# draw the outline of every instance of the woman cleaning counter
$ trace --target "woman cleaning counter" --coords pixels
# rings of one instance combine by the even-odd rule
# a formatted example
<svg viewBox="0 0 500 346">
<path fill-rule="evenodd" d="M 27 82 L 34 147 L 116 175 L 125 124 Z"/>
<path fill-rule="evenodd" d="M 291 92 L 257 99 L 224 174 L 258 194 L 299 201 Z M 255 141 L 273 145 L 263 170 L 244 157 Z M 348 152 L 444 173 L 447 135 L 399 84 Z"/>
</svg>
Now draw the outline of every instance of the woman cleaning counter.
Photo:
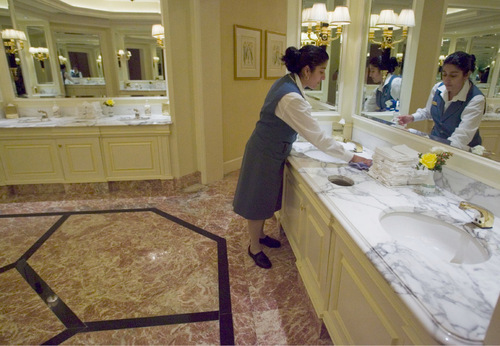
<svg viewBox="0 0 500 346">
<path fill-rule="evenodd" d="M 484 339 L 494 308 L 500 293 L 500 226 L 497 221 L 491 229 L 481 229 L 470 224 L 475 212 L 460 210 L 459 205 L 462 199 L 441 188 L 432 196 L 423 196 L 416 192 L 414 186 L 386 187 L 363 172 L 344 165 L 321 163 L 293 152 L 289 159 L 285 200 L 299 200 L 294 191 L 308 190 L 306 194 L 317 200 L 309 205 L 301 202 L 300 209 L 307 209 L 314 205 L 331 215 L 327 225 L 332 234 L 329 244 L 329 256 L 323 265 L 329 269 L 322 272 L 327 279 L 318 279 L 325 288 L 315 293 L 325 295 L 325 305 L 315 304 L 318 314 L 322 315 L 334 343 L 408 343 L 481 344 Z M 458 228 L 469 235 L 486 250 L 484 257 L 469 261 L 458 258 L 451 262 L 441 258 L 443 250 L 439 250 L 434 254 L 405 245 L 386 229 L 381 220 L 392 212 L 410 216 L 417 214 L 439 219 L 435 223 L 443 223 Z M 387 282 L 390 292 L 381 289 L 382 295 L 377 297 L 372 285 L 363 286 L 365 278 L 356 270 L 357 266 L 349 261 L 349 252 L 345 249 L 360 252 L 353 262 L 367 262 L 385 282 L 374 287 L 380 287 Z M 291 224 L 287 219 L 293 202 L 284 201 L 284 209 L 279 218 L 293 248 L 306 254 L 296 254 L 298 266 L 302 276 L 308 262 L 306 246 L 313 241 L 308 240 L 294 248 L 294 239 L 302 239 L 291 234 Z M 387 312 L 397 306 L 396 297 L 404 302 L 402 310 L 408 309 L 411 315 L 423 328 L 427 337 L 401 313 L 395 318 Z M 348 176 L 355 183 L 351 186 L 339 186 L 332 184 L 328 178 L 335 175 Z M 366 300 L 366 312 L 351 316 L 350 311 Z M 406 223 L 401 223 L 401 231 L 406 230 L 412 221 L 411 216 Z M 309 237 L 313 232 L 308 228 L 301 237 Z M 310 294 L 312 285 L 304 280 Z M 304 187 L 293 190 L 293 183 Z M 424 233 L 413 242 L 424 240 Z M 372 331 L 377 322 L 381 328 Z M 383 297 L 387 298 L 388 303 L 381 303 Z M 315 302 L 316 294 L 310 297 Z M 359 290 L 359 297 L 353 295 Z M 344 240 L 348 246 L 342 246 Z"/>
</svg>

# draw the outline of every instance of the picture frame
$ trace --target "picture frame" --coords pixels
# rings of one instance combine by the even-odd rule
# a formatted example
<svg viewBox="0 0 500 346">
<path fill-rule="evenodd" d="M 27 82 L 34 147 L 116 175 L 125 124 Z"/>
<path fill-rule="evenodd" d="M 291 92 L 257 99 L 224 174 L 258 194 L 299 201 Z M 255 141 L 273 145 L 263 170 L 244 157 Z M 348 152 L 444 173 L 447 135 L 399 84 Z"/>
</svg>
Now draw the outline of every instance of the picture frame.
<svg viewBox="0 0 500 346">
<path fill-rule="evenodd" d="M 266 47 L 265 58 L 265 79 L 276 79 L 281 77 L 286 74 L 286 68 L 284 64 L 281 59 L 285 52 L 286 48 L 286 36 L 285 34 L 269 31 L 266 30 L 265 47 Z"/>
<path fill-rule="evenodd" d="M 262 76 L 262 30 L 238 25 L 234 25 L 234 78 L 237 80 L 243 80 L 260 79 Z"/>
</svg>

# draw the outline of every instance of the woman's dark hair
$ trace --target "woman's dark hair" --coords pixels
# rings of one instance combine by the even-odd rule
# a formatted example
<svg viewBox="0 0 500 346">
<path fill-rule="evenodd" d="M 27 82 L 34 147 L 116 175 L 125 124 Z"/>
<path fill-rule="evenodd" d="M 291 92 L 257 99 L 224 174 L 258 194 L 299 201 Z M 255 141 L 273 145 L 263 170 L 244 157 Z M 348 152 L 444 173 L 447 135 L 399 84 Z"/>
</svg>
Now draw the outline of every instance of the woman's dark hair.
<svg viewBox="0 0 500 346">
<path fill-rule="evenodd" d="M 386 57 L 383 55 L 382 55 L 370 58 L 369 63 L 371 65 L 379 69 L 380 70 L 386 70 L 390 73 L 394 72 L 399 63 L 395 57 Z"/>
<path fill-rule="evenodd" d="M 312 71 L 319 65 L 320 65 L 329 59 L 328 54 L 323 46 L 306 45 L 299 49 L 295 47 L 287 47 L 285 54 L 281 59 L 284 63 L 289 72 L 299 74 L 303 67 L 309 66 Z"/>
<path fill-rule="evenodd" d="M 465 76 L 469 71 L 473 73 L 476 68 L 476 64 L 475 66 L 476 59 L 474 55 L 466 53 L 462 51 L 456 51 L 446 57 L 443 63 L 443 66 L 447 64 L 453 64 L 462 71 Z"/>
</svg>

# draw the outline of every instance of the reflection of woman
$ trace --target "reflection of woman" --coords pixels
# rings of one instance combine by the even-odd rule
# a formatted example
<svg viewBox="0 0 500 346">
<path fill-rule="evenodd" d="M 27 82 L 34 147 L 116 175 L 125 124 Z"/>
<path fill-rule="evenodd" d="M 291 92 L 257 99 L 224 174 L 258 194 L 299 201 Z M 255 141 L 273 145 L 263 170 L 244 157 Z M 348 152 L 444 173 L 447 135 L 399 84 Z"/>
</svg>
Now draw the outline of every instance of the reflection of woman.
<svg viewBox="0 0 500 346">
<path fill-rule="evenodd" d="M 426 107 L 419 109 L 413 114 L 398 117 L 399 124 L 403 125 L 411 122 L 433 118 L 434 124 L 431 135 L 448 140 L 452 146 L 466 150 L 482 143 L 478 130 L 485 108 L 485 97 L 469 78 L 471 74 L 475 69 L 475 56 L 459 51 L 451 54 L 444 60 L 442 70 L 442 82 L 436 83 L 431 92 Z"/>
<path fill-rule="evenodd" d="M 393 57 L 386 59 L 384 55 L 371 58 L 369 62 L 369 75 L 375 83 L 379 84 L 379 85 L 372 95 L 369 96 L 365 102 L 364 107 L 364 111 L 372 112 L 375 111 L 384 111 L 387 109 L 393 109 L 400 97 L 401 83 L 401 77 L 392 74 L 398 65 L 397 59 Z M 384 79 L 384 73 L 387 73 L 386 77 Z"/>
<path fill-rule="evenodd" d="M 75 80 L 71 77 L 71 74 L 67 71 L 66 66 L 67 65 L 61 64 L 60 67 L 63 79 L 63 83 L 66 84 L 76 84 Z"/>
<path fill-rule="evenodd" d="M 263 229 L 265 219 L 272 217 L 275 211 L 281 209 L 281 201 L 284 163 L 291 150 L 298 133 L 308 141 L 326 153 L 343 159 L 347 162 L 361 162 L 369 166 L 371 161 L 345 151 L 342 145 L 322 132 L 317 122 L 311 117 L 311 106 L 304 98 L 304 88 L 308 87 L 314 89 L 325 77 L 325 71 L 328 61 L 328 55 L 323 48 L 315 46 L 304 46 L 299 50 L 294 47 L 289 47 L 282 59 L 290 73 L 275 82 L 268 93 L 260 113 L 260 119 L 247 143 L 233 203 L 235 212 L 247 219 L 247 225 L 250 238 L 248 253 L 258 266 L 268 269 L 273 265 L 262 250 L 264 245 L 270 247 L 280 247 L 280 242 L 264 234 Z"/>
</svg>

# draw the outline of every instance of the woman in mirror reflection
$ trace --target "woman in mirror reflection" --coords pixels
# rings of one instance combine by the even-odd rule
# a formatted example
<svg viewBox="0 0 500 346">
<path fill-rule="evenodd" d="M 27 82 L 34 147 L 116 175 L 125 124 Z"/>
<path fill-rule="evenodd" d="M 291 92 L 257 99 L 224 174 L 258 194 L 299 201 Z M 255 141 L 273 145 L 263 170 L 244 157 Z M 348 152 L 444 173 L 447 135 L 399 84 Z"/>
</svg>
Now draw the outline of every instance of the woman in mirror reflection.
<svg viewBox="0 0 500 346">
<path fill-rule="evenodd" d="M 391 110 L 395 110 L 397 102 L 400 98 L 401 84 L 401 77 L 393 74 L 396 68 L 399 64 L 395 57 L 390 57 L 385 53 L 376 57 L 372 57 L 369 61 L 369 75 L 375 83 L 380 85 L 375 89 L 374 93 L 367 98 L 364 104 L 364 111 L 371 112 Z"/>
<path fill-rule="evenodd" d="M 444 60 L 441 75 L 442 82 L 438 82 L 432 89 L 425 108 L 420 108 L 413 114 L 398 117 L 398 124 L 403 125 L 416 121 L 427 119 L 432 119 L 434 123 L 431 135 L 448 141 L 451 146 L 466 150 L 482 143 L 478 128 L 485 110 L 486 101 L 484 96 L 481 92 L 472 82 L 469 78 L 476 68 L 474 56 L 461 51 L 457 51 L 451 54 Z"/>
<path fill-rule="evenodd" d="M 272 266 L 271 262 L 263 251 L 263 246 L 274 248 L 280 247 L 280 242 L 264 234 L 263 228 L 265 220 L 272 217 L 281 207 L 284 165 L 298 134 L 321 150 L 330 155 L 341 158 L 348 162 L 370 166 L 371 161 L 345 150 L 341 144 L 322 131 L 318 123 L 311 115 L 312 106 L 305 100 L 304 88 L 316 88 L 321 81 L 325 79 L 325 72 L 329 58 L 324 47 L 306 45 L 300 49 L 288 47 L 282 59 L 290 73 L 277 80 L 270 89 L 263 104 L 257 124 L 246 145 L 238 182 L 233 203 L 234 211 L 246 219 L 250 242 L 248 253 L 257 266 L 268 269 Z"/>
</svg>

